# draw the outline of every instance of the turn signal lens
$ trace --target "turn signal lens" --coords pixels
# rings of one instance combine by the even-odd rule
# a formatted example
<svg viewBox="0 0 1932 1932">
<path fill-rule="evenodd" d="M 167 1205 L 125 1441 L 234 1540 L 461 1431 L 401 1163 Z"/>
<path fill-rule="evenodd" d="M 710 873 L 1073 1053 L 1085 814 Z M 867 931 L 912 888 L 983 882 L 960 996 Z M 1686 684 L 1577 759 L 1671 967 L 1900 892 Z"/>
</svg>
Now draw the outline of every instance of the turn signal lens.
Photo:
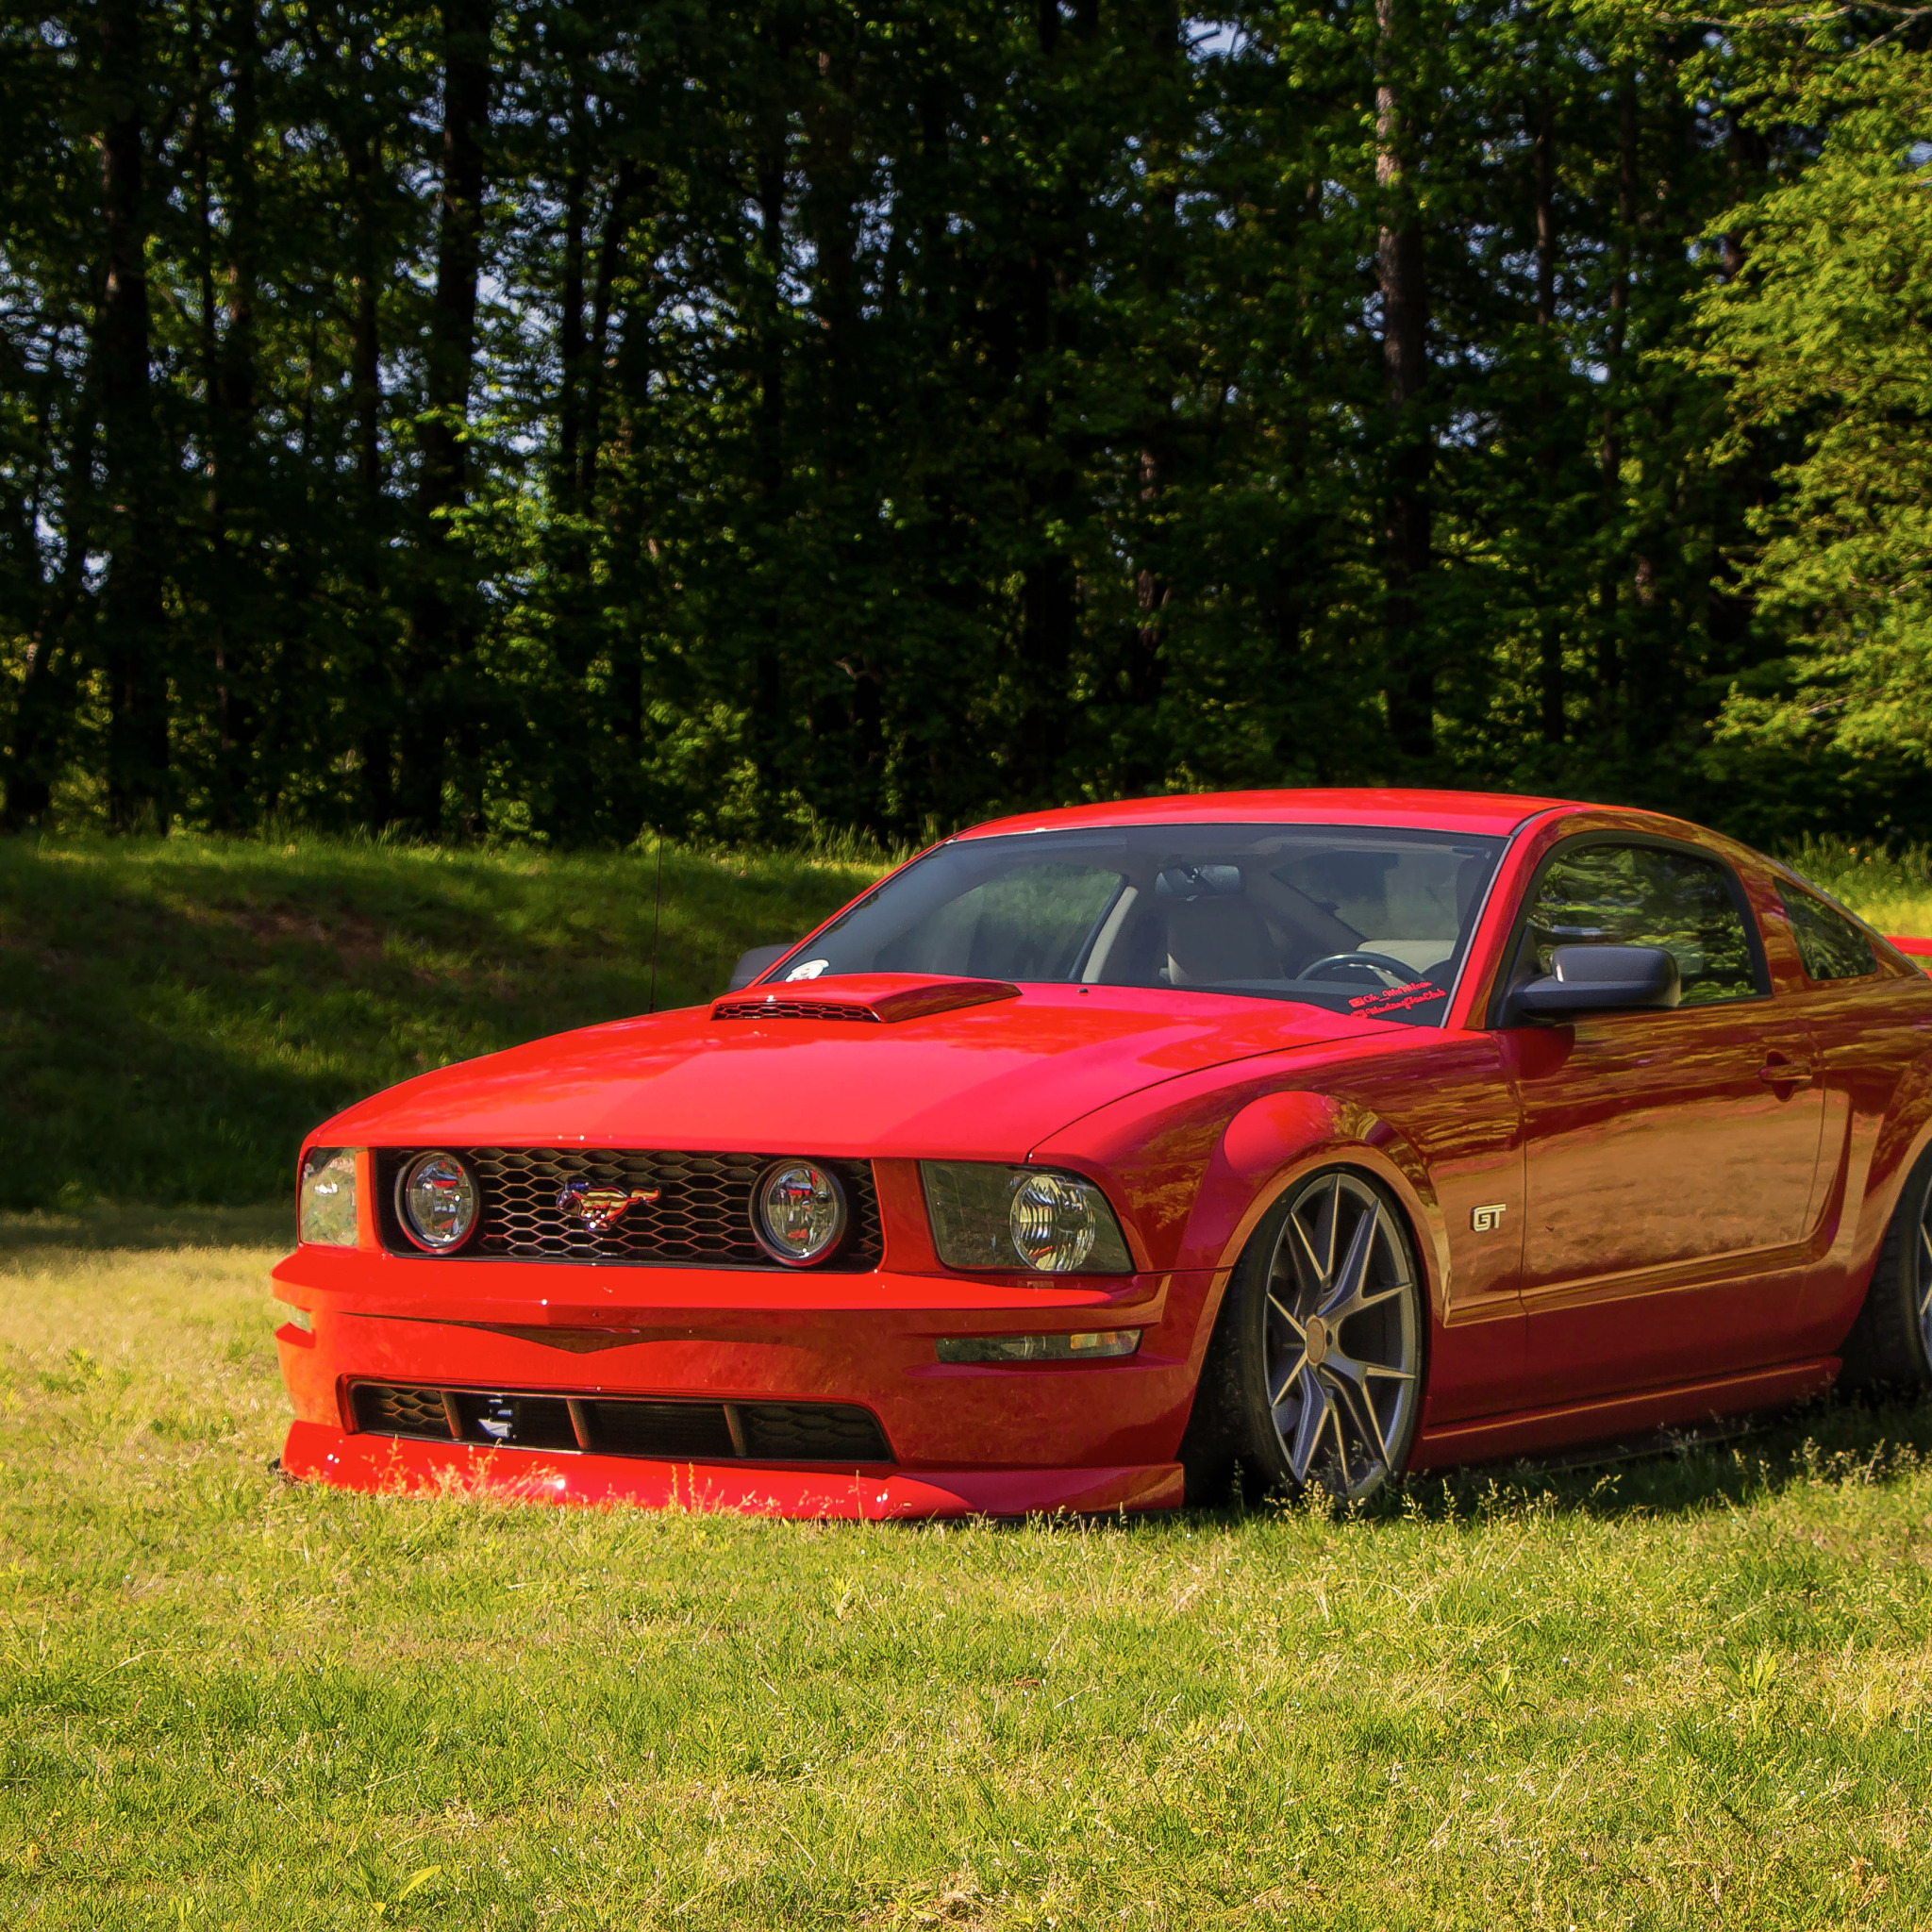
<svg viewBox="0 0 1932 1932">
<path fill-rule="evenodd" d="M 753 1230 L 759 1242 L 774 1258 L 791 1266 L 809 1266 L 826 1257 L 836 1249 L 846 1231 L 848 1213 L 844 1191 L 836 1175 L 805 1160 L 785 1160 L 767 1169 L 755 1192 L 752 1209 Z"/>
<path fill-rule="evenodd" d="M 922 1162 L 922 1173 L 937 1252 L 946 1266 L 963 1269 L 1024 1269 L 1043 1273 L 1124 1274 L 1132 1272 L 1132 1260 L 1116 1217 L 1099 1189 L 1080 1176 L 1050 1171 L 960 1162 Z"/>
<path fill-rule="evenodd" d="M 458 1158 L 441 1151 L 419 1157 L 405 1167 L 396 1182 L 396 1209 L 403 1230 L 414 1244 L 430 1253 L 448 1253 L 459 1248 L 473 1231 L 477 1218 L 478 1195 L 474 1178 Z"/>
<path fill-rule="evenodd" d="M 355 1247 L 358 1236 L 357 1150 L 311 1149 L 304 1158 L 298 1187 L 298 1242 L 342 1247 Z"/>
<path fill-rule="evenodd" d="M 937 1344 L 938 1360 L 948 1363 L 974 1363 L 1049 1360 L 1081 1360 L 1116 1358 L 1135 1354 L 1143 1334 L 1140 1328 L 1091 1333 L 1019 1335 L 941 1339 Z"/>
</svg>

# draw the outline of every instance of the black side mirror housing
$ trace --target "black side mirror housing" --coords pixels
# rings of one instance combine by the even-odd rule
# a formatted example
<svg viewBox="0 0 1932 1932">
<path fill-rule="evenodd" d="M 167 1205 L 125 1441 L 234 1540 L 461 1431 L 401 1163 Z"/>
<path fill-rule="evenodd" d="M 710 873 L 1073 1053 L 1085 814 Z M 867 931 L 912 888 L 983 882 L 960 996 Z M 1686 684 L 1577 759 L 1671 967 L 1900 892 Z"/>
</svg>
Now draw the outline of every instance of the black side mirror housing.
<svg viewBox="0 0 1932 1932">
<path fill-rule="evenodd" d="M 1551 975 L 1525 982 L 1509 996 L 1510 1018 L 1558 1022 L 1598 1012 L 1674 1008 L 1681 996 L 1680 974 L 1675 958 L 1666 949 L 1641 945 L 1574 944 L 1554 948 Z"/>
<path fill-rule="evenodd" d="M 726 991 L 732 992 L 743 990 L 793 948 L 798 942 L 790 941 L 781 943 L 758 946 L 747 950 L 740 958 L 732 972 Z"/>
</svg>

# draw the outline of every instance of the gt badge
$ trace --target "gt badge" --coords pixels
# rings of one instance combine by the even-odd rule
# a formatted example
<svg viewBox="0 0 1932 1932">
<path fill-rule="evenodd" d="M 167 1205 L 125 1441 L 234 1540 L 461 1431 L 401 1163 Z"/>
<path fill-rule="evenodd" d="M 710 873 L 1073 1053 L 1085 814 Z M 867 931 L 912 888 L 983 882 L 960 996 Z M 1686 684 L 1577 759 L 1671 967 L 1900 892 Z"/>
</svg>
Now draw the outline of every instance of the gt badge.
<svg viewBox="0 0 1932 1932">
<path fill-rule="evenodd" d="M 1507 1204 L 1493 1204 L 1473 1208 L 1471 1223 L 1474 1231 L 1479 1233 L 1494 1231 L 1500 1227 Z"/>
<path fill-rule="evenodd" d="M 628 1190 L 621 1187 L 598 1185 L 580 1175 L 566 1182 L 557 1197 L 557 1208 L 563 1213 L 577 1217 L 587 1230 L 599 1234 L 615 1224 L 634 1205 L 656 1203 L 661 1191 L 655 1188 Z"/>
</svg>

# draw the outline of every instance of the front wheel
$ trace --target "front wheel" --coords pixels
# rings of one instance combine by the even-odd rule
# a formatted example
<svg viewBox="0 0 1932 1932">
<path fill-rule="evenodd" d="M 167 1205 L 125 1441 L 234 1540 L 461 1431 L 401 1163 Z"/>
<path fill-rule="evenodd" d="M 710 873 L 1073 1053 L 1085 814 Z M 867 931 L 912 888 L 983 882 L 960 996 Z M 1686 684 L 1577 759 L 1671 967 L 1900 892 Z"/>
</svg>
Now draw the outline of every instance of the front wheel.
<svg viewBox="0 0 1932 1932">
<path fill-rule="evenodd" d="M 1262 1488 L 1297 1492 L 1315 1485 L 1351 1502 L 1366 1498 L 1405 1465 L 1420 1413 L 1426 1324 L 1420 1272 L 1403 1218 L 1375 1184 L 1353 1169 L 1329 1167 L 1299 1181 L 1261 1223 L 1241 1257 L 1218 1319 L 1183 1452 L 1191 1500 L 1219 1501 L 1235 1463 Z"/>
</svg>

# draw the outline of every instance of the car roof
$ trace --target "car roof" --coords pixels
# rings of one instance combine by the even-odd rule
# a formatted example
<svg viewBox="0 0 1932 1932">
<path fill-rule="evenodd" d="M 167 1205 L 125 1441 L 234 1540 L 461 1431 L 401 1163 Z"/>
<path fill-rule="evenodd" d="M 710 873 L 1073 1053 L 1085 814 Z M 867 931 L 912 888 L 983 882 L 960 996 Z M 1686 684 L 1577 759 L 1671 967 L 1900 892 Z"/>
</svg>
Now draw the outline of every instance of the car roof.
<svg viewBox="0 0 1932 1932">
<path fill-rule="evenodd" d="M 1396 788 L 1309 789 L 1174 795 L 1074 807 L 1020 814 L 976 825 L 958 836 L 968 839 L 1045 830 L 1168 824 L 1337 824 L 1423 829 L 1505 836 L 1532 817 L 1552 809 L 1585 809 L 1576 802 L 1507 793 Z"/>
</svg>

